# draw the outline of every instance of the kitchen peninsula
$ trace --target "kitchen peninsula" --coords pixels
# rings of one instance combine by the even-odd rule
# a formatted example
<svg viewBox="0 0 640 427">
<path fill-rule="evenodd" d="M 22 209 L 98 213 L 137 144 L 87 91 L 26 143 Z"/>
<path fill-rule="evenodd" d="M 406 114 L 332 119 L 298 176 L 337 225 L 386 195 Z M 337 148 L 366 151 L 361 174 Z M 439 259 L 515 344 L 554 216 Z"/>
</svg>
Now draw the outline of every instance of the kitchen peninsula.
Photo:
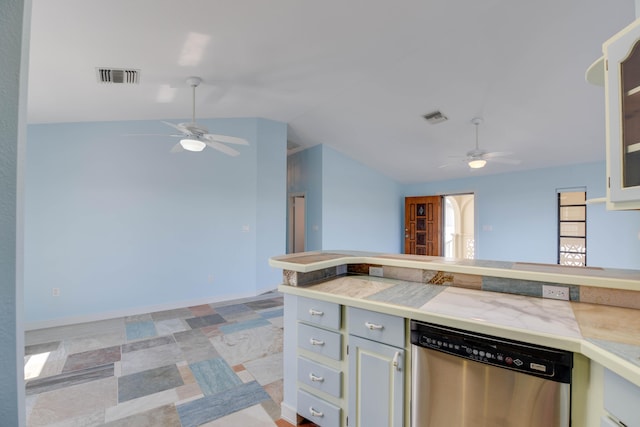
<svg viewBox="0 0 640 427">
<path fill-rule="evenodd" d="M 344 378 L 342 390 L 334 396 L 307 386 L 300 379 L 300 369 L 289 369 L 301 359 L 305 362 L 325 361 L 323 354 L 317 357 L 299 346 L 300 331 L 296 332 L 296 324 L 305 325 L 299 308 L 309 301 L 330 304 L 341 309 L 337 315 L 345 321 L 326 330 L 339 334 L 345 355 L 352 336 L 353 319 L 361 310 L 406 321 L 402 341 L 391 345 L 395 349 L 404 350 L 404 395 L 409 397 L 411 356 L 407 325 L 410 319 L 574 352 L 574 368 L 571 411 L 573 426 L 600 426 L 600 417 L 606 414 L 603 402 L 603 372 L 611 372 L 629 382 L 632 387 L 640 387 L 640 271 L 477 260 L 458 260 L 438 257 L 341 251 L 326 252 L 310 252 L 279 256 L 270 259 L 270 266 L 283 269 L 283 283 L 278 289 L 285 294 L 285 359 L 285 367 L 283 413 L 291 418 L 302 399 L 319 396 L 343 413 L 337 425 L 346 425 L 346 416 L 353 411 L 351 401 L 359 385 L 350 378 L 349 366 L 341 355 L 325 364 Z M 548 285 L 565 289 L 569 300 L 542 298 L 543 291 Z M 402 407 L 404 425 L 408 425 L 408 397 Z"/>
</svg>

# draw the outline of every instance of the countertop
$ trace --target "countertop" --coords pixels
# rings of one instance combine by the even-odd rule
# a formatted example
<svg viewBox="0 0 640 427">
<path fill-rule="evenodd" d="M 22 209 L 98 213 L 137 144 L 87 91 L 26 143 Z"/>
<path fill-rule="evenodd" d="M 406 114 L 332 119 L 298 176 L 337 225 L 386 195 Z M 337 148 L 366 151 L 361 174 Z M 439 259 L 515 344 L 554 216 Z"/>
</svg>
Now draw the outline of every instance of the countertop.
<svg viewBox="0 0 640 427">
<path fill-rule="evenodd" d="M 579 302 L 563 301 L 502 293 L 368 276 L 347 275 L 330 278 L 321 282 L 303 286 L 280 285 L 279 290 L 284 293 L 314 298 L 418 320 L 580 353 L 640 386 L 640 310 Z M 301 256 L 293 255 L 271 258 L 270 265 L 288 270 L 306 272 L 349 263 L 367 263 L 416 268 L 430 268 L 467 273 L 533 280 L 548 280 L 552 278 L 554 282 L 640 290 L 640 272 L 633 270 L 587 269 L 564 268 L 559 266 L 466 260 L 448 260 L 437 257 L 415 257 L 403 255 L 384 255 L 355 252 L 334 252 L 305 253 Z"/>
<path fill-rule="evenodd" d="M 640 270 L 615 269 L 595 267 L 574 267 L 546 264 L 480 260 L 458 259 L 417 255 L 389 254 L 355 251 L 317 251 L 271 257 L 269 264 L 273 267 L 304 273 L 346 264 L 377 264 L 396 267 L 414 268 L 436 270 L 443 270 L 454 273 L 462 273 L 487 276 L 561 283 L 569 285 L 583 285 L 640 291 Z"/>
</svg>

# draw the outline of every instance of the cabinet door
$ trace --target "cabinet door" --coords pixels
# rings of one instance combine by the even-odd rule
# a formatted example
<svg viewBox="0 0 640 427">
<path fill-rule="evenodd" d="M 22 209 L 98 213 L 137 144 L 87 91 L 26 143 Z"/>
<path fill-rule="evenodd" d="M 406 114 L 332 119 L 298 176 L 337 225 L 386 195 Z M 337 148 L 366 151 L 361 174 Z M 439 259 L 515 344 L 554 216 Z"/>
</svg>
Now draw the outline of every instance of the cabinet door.
<svg viewBox="0 0 640 427">
<path fill-rule="evenodd" d="M 353 336 L 349 336 L 349 376 L 348 417 L 349 426 L 365 427 L 380 426 L 403 427 L 404 393 L 404 364 L 405 350 Z"/>
<path fill-rule="evenodd" d="M 604 405 L 606 410 L 627 427 L 640 427 L 640 412 L 637 407 L 640 402 L 640 388 L 626 379 L 605 368 L 604 377 Z"/>
<path fill-rule="evenodd" d="M 606 59 L 607 134 L 607 154 L 608 192 L 610 202 L 617 203 L 624 208 L 630 207 L 629 202 L 640 202 L 640 21 L 637 21 L 606 42 L 603 47 Z"/>
</svg>

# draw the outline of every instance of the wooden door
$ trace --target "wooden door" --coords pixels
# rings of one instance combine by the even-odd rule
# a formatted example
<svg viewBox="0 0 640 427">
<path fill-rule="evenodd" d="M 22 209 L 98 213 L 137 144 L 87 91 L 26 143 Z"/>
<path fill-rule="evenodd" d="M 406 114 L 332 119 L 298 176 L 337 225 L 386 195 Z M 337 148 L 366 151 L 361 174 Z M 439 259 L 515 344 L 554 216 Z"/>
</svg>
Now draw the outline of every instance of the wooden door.
<svg viewBox="0 0 640 427">
<path fill-rule="evenodd" d="M 423 196 L 419 197 L 409 197 L 405 198 L 405 253 L 409 254 L 438 256 L 442 256 L 442 196 Z"/>
</svg>

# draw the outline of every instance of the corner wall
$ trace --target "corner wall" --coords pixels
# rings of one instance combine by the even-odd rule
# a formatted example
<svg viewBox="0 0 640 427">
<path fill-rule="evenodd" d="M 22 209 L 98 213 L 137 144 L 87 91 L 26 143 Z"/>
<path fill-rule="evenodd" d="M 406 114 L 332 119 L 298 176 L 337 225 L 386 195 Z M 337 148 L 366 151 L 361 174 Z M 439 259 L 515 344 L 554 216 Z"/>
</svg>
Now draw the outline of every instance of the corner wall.
<svg viewBox="0 0 640 427">
<path fill-rule="evenodd" d="M 397 253 L 401 249 L 402 239 L 402 216 L 403 202 L 400 186 L 389 178 L 325 145 L 319 145 L 288 156 L 288 193 L 305 193 L 306 213 L 306 250 L 355 250 Z"/>
<path fill-rule="evenodd" d="M 168 151 L 177 141 L 172 138 L 142 136 L 132 137 L 127 134 L 169 134 L 171 130 L 158 121 L 142 121 L 50 124 L 30 125 L 28 138 L 25 213 L 25 319 L 31 328 L 124 315 L 143 311 L 164 309 L 253 295 L 276 287 L 281 280 L 268 266 L 268 257 L 284 252 L 285 185 L 286 124 L 260 119 L 198 120 L 214 132 L 239 136 L 249 140 L 250 146 L 238 146 L 239 156 L 230 157 L 209 148 L 200 153 L 184 152 L 173 154 Z M 60 296 L 52 297 L 52 288 L 60 289 Z"/>
<path fill-rule="evenodd" d="M 23 244 L 22 231 L 22 194 L 23 156 L 26 122 L 26 82 L 28 75 L 28 47 L 31 4 L 29 0 L 2 1 L 0 4 L 0 95 L 0 315 L 0 400 L 0 424 L 10 426 L 25 426 L 25 397 L 23 375 L 24 338 L 22 323 L 22 248 Z"/>
</svg>

